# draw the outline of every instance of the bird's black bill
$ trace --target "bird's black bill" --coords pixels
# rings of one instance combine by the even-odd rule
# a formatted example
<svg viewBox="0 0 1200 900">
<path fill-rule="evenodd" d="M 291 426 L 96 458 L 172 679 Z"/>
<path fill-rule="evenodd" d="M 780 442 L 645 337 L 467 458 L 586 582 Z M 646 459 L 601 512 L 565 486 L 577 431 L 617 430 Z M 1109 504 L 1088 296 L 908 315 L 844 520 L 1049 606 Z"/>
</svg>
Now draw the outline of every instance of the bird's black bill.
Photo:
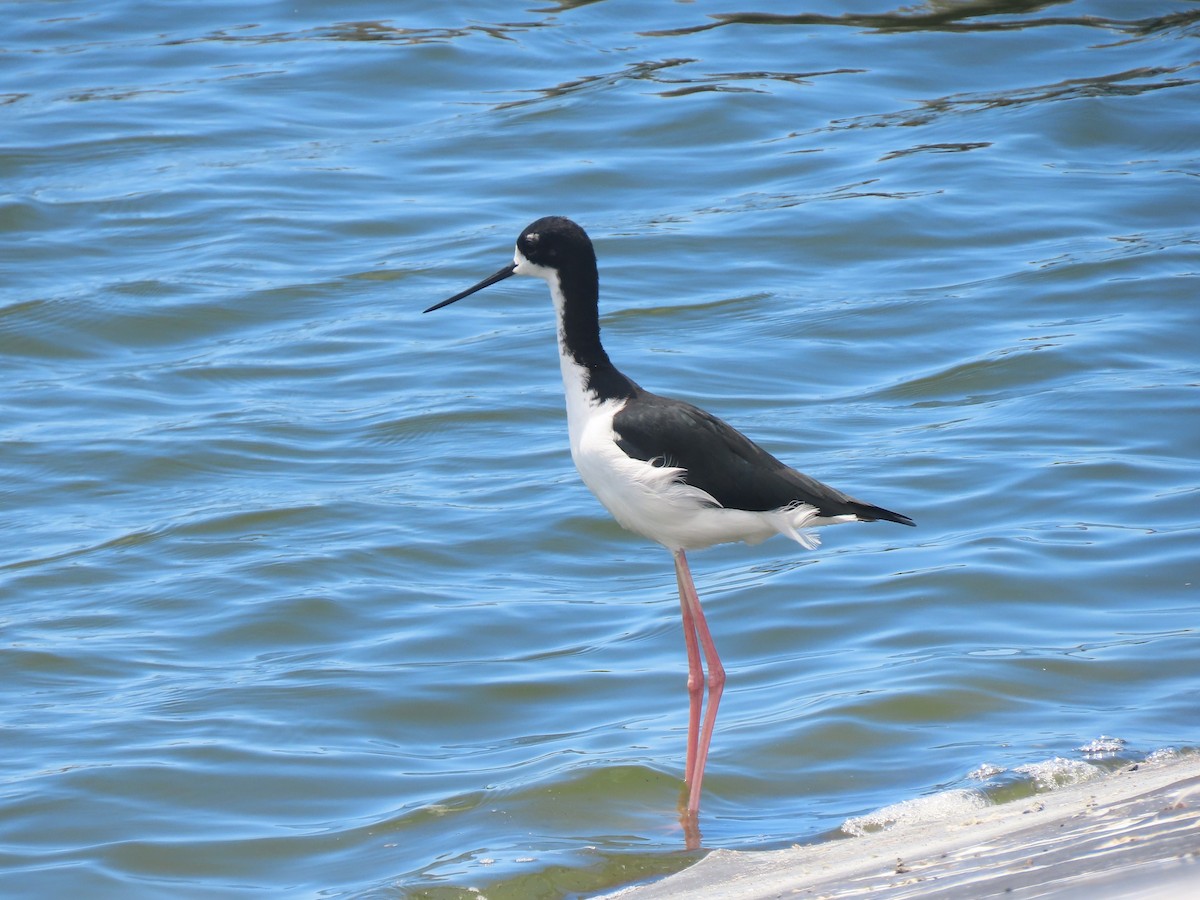
<svg viewBox="0 0 1200 900">
<path fill-rule="evenodd" d="M 427 313 L 439 309 L 464 298 L 478 291 L 513 275 L 515 270 L 515 263 L 510 263 L 497 272 L 464 291 L 434 305 L 423 311 Z"/>
</svg>

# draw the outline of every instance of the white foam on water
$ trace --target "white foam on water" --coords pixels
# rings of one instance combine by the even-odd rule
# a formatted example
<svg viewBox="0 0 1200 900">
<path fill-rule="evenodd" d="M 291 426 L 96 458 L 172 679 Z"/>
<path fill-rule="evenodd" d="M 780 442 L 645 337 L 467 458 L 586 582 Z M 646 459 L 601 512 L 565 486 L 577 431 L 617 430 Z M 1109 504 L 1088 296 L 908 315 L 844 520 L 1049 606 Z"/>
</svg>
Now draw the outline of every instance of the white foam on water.
<svg viewBox="0 0 1200 900">
<path fill-rule="evenodd" d="M 1126 741 L 1120 738 L 1101 735 L 1101 736 L 1076 749 L 1089 757 L 1094 757 L 1119 753 L 1125 748 Z"/>
<path fill-rule="evenodd" d="M 1047 791 L 1073 784 L 1080 783 L 1100 777 L 1106 773 L 1104 769 L 1086 762 L 1058 757 L 1049 760 L 1015 767 L 1012 771 L 1033 780 L 1036 790 Z"/>
<path fill-rule="evenodd" d="M 953 789 L 887 806 L 867 815 L 849 818 L 841 826 L 841 831 L 852 836 L 858 836 L 903 826 L 917 825 L 943 820 L 992 805 L 991 801 L 981 791 L 968 789 Z"/>
<path fill-rule="evenodd" d="M 950 819 L 971 811 L 994 805 L 983 789 L 958 788 L 889 805 L 866 815 L 848 818 L 840 827 L 841 832 L 855 836 Z M 968 779 L 984 782 L 1007 771 L 1031 781 L 1036 792 L 1044 792 L 1092 780 L 1105 775 L 1105 770 L 1099 766 L 1080 760 L 1055 757 L 1044 761 L 1021 765 L 1009 770 L 986 762 L 967 774 Z M 1124 746 L 1123 740 L 1101 736 L 1080 750 L 1093 755 L 1114 753 L 1114 748 Z"/>
</svg>

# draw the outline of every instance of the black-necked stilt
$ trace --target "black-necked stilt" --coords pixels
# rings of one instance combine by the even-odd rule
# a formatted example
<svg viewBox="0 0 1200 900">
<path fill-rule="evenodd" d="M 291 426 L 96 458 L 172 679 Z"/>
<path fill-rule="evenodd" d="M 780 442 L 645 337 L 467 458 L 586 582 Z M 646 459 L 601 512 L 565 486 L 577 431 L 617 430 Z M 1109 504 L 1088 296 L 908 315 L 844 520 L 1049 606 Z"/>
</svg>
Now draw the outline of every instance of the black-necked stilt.
<svg viewBox="0 0 1200 900">
<path fill-rule="evenodd" d="M 785 465 L 722 420 L 690 404 L 647 392 L 613 366 L 600 341 L 597 264 L 592 244 L 582 227 L 563 217 L 544 217 L 530 224 L 517 239 L 513 262 L 472 287 L 425 310 L 431 313 L 515 274 L 540 277 L 547 282 L 557 311 L 559 353 L 565 392 L 572 457 L 584 482 L 622 526 L 666 547 L 673 553 L 689 664 L 689 720 L 685 780 L 688 790 L 687 812 L 693 816 L 698 810 L 705 765 L 725 676 L 696 592 L 684 552 L 726 542 L 756 543 L 779 533 L 811 549 L 817 540 L 803 529 L 833 523 L 883 520 L 913 526 L 911 518 L 853 498 Z M 708 702 L 701 722 L 705 676 L 700 657 L 701 649 L 708 664 Z"/>
</svg>

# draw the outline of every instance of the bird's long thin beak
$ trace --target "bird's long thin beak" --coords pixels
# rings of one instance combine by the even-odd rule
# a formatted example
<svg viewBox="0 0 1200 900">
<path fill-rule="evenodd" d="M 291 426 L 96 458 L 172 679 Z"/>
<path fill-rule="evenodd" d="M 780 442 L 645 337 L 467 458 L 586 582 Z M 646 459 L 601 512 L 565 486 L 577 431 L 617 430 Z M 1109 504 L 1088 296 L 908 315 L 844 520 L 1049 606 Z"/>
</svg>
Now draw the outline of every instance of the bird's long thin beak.
<svg viewBox="0 0 1200 900">
<path fill-rule="evenodd" d="M 439 309 L 464 298 L 480 290 L 507 278 L 515 273 L 516 263 L 509 263 L 497 272 L 471 287 L 453 296 L 430 307 L 423 312 L 427 313 Z"/>
</svg>

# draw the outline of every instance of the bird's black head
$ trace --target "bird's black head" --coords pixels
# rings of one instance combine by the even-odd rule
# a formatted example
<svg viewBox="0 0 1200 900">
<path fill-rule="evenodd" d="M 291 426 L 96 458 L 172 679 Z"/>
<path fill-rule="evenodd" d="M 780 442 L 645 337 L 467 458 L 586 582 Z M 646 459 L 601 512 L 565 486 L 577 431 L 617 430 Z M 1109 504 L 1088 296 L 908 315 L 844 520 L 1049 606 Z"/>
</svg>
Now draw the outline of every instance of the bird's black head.
<svg viewBox="0 0 1200 900">
<path fill-rule="evenodd" d="M 536 267 L 558 269 L 573 265 L 595 265 L 595 257 L 591 242 L 584 229 L 571 220 L 560 216 L 549 216 L 538 219 L 525 228 L 517 240 L 516 249 L 519 255 Z M 518 257 L 518 270 L 521 262 Z"/>
</svg>

